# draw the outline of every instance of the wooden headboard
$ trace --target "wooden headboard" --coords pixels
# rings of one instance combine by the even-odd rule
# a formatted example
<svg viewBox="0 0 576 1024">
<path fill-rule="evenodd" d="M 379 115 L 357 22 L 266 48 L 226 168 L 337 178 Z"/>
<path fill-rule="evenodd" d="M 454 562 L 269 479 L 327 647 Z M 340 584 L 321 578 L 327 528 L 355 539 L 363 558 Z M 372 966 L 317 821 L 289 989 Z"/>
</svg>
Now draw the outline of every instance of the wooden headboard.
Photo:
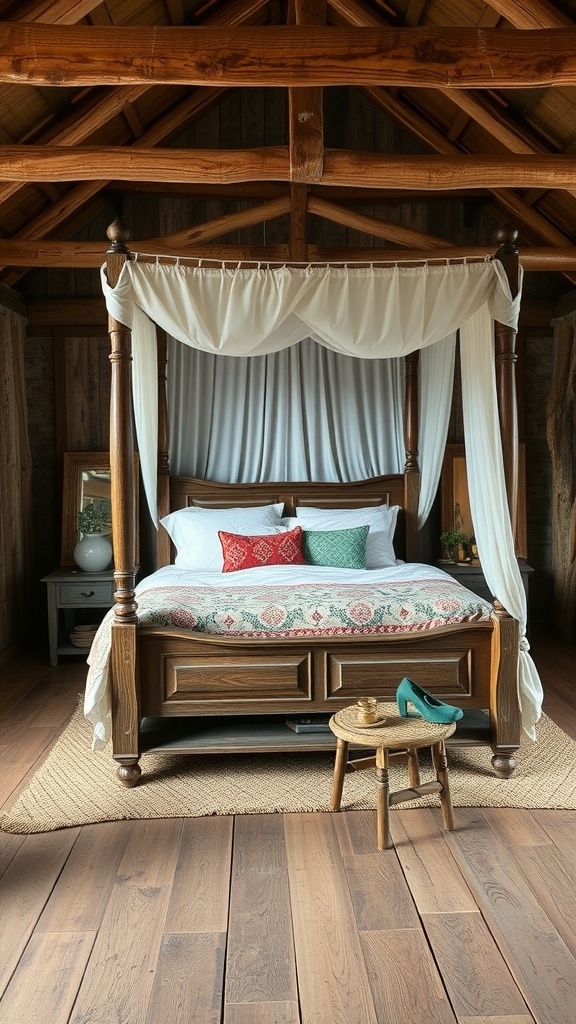
<svg viewBox="0 0 576 1024">
<path fill-rule="evenodd" d="M 192 506 L 208 508 L 221 508 L 269 504 L 284 502 L 284 516 L 296 515 L 297 506 L 313 506 L 327 508 L 353 508 L 385 504 L 404 506 L 404 474 L 393 474 L 348 483 L 298 482 L 246 483 L 240 484 L 221 483 L 183 476 L 170 478 L 170 509 L 161 510 L 160 517 L 171 511 Z M 405 558 L 405 516 L 399 514 L 394 543 L 397 557 Z M 167 553 L 164 557 L 159 554 L 158 565 L 167 564 L 174 559 L 168 555 L 169 545 L 161 543 L 158 550 Z M 167 533 L 160 527 L 166 539 Z"/>
</svg>

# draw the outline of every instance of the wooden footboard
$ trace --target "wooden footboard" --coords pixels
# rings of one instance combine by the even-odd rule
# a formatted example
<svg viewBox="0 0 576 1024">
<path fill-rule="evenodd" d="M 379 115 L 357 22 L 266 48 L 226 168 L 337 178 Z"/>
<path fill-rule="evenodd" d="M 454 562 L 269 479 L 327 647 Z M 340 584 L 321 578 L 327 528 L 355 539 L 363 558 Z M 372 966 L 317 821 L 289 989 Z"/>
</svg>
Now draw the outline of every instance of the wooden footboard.
<svg viewBox="0 0 576 1024">
<path fill-rule="evenodd" d="M 114 630 L 114 757 L 120 762 L 119 775 L 126 785 L 134 785 L 139 776 L 140 724 L 143 718 L 164 719 L 203 718 L 221 716 L 253 716 L 254 749 L 258 749 L 259 718 L 263 723 L 267 716 L 330 714 L 364 695 L 393 700 L 400 680 L 406 675 L 438 697 L 467 709 L 489 709 L 494 772 L 508 777 L 516 766 L 513 755 L 519 744 L 520 726 L 517 687 L 518 624 L 505 613 L 497 611 L 489 622 L 461 624 L 430 631 L 381 637 L 323 637 L 289 640 L 213 637 L 168 629 L 141 628 L 137 634 L 136 667 L 132 661 L 131 645 L 123 631 Z"/>
</svg>

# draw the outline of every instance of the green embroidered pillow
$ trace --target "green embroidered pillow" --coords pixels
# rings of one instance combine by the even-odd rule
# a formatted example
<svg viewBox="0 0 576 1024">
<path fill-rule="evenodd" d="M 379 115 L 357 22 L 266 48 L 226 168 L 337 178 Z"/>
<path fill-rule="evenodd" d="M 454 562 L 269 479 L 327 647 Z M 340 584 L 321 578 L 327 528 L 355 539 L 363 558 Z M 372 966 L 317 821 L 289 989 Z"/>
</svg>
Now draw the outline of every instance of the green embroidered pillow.
<svg viewBox="0 0 576 1024">
<path fill-rule="evenodd" d="M 304 559 L 307 564 L 344 568 L 366 569 L 366 544 L 370 526 L 360 526 L 354 528 L 331 531 L 314 531 L 302 530 L 302 548 Z"/>
</svg>

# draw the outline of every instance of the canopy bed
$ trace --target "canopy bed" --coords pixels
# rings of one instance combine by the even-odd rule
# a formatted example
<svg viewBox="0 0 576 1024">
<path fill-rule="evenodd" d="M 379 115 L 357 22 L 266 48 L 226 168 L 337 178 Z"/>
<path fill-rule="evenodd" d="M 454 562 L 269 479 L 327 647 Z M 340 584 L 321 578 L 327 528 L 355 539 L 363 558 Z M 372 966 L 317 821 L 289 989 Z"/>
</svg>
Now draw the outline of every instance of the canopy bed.
<svg viewBox="0 0 576 1024">
<path fill-rule="evenodd" d="M 250 718 L 254 726 L 242 749 L 287 749 L 272 727 L 278 717 L 328 715 L 363 695 L 391 699 L 400 679 L 407 674 L 441 698 L 469 709 L 488 709 L 494 772 L 505 778 L 512 773 L 522 730 L 533 738 L 541 701 L 540 683 L 525 642 L 526 602 L 512 541 L 517 485 L 514 365 L 514 335 L 519 305 L 519 269 L 513 240 L 503 233 L 496 259 L 381 266 L 225 265 L 130 254 L 116 224 L 102 281 L 110 318 L 112 377 L 111 462 L 116 601 L 92 653 L 85 707 L 98 746 L 111 738 L 120 780 L 130 787 L 138 782 L 142 751 L 233 750 L 234 739 L 198 741 L 197 723 Z M 166 333 L 184 343 L 228 356 L 275 352 L 308 336 L 332 349 L 368 359 L 398 357 L 405 359 L 404 431 L 406 459 L 402 472 L 351 483 L 275 482 L 229 484 L 169 475 L 167 448 Z M 488 607 L 436 568 L 419 565 L 419 533 L 436 493 L 447 431 L 456 330 L 460 332 L 464 424 L 470 471 L 470 498 L 479 553 L 488 584 L 500 600 Z M 273 572 L 250 560 L 227 565 L 227 542 L 254 557 L 254 544 L 267 536 L 268 546 L 319 542 L 326 530 L 349 535 L 364 529 L 365 561 L 330 570 L 321 558 L 310 565 L 272 563 Z M 146 497 L 158 530 L 158 572 L 135 588 L 135 500 L 133 471 L 133 413 Z M 213 564 L 188 564 L 183 532 L 211 511 L 222 546 L 215 585 Z M 388 557 L 370 562 L 370 543 L 387 533 Z M 323 740 L 292 733 L 292 739 L 314 750 Z M 204 601 L 210 590 L 217 604 Z"/>
</svg>

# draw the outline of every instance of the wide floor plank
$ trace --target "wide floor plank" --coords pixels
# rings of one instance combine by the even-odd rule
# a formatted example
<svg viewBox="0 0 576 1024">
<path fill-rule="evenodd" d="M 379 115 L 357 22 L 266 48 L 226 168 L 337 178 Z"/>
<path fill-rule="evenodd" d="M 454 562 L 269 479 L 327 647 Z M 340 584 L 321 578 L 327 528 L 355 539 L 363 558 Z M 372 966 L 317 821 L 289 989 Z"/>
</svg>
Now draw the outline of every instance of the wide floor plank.
<svg viewBox="0 0 576 1024">
<path fill-rule="evenodd" d="M 461 872 L 445 843 L 445 833 L 439 826 L 436 818 L 431 810 L 412 808 L 404 811 L 394 811 L 391 816 L 393 836 L 398 857 L 409 883 L 411 892 L 420 914 L 474 912 L 478 908 Z"/>
<path fill-rule="evenodd" d="M 238 818 L 236 823 L 230 897 L 230 911 L 226 971 L 226 1005 L 276 1002 L 292 1003 L 297 1001 L 297 991 L 288 876 L 282 817 L 277 815 L 246 815 Z"/>
<path fill-rule="evenodd" d="M 38 1024 L 41 1020 L 53 1024 L 67 1024 L 95 938 L 96 932 L 46 933 L 32 936 L 0 1004 L 0 1024 Z"/>
<path fill-rule="evenodd" d="M 375 1002 L 379 1022 L 396 1021 L 408 1024 L 456 1024 L 456 1020 L 424 935 L 420 929 L 405 929 L 396 931 L 363 933 L 361 939 Z"/>
<path fill-rule="evenodd" d="M 165 934 L 162 940 L 154 982 L 145 1024 L 189 1024 L 195 1020 L 204 1024 L 220 1024 L 221 1016 L 226 936 L 225 932 L 218 934 Z"/>
<path fill-rule="evenodd" d="M 117 1022 L 124 1024 L 142 1024 L 146 1017 L 170 891 L 168 886 L 146 888 L 119 882 L 115 887 L 109 902 L 86 970 L 70 1020 L 71 1024 L 111 1024 Z"/>
<path fill-rule="evenodd" d="M 234 1004 L 227 1004 L 225 1013 L 224 1024 L 300 1024 L 300 1016 L 297 1002 L 270 1002 L 266 1003 Z"/>
<path fill-rule="evenodd" d="M 123 822 L 112 822 L 83 827 L 78 838 L 50 896 L 36 927 L 36 932 L 85 931 L 95 931 L 99 928 L 116 876 L 118 865 L 126 847 L 127 833 Z"/>
<path fill-rule="evenodd" d="M 229 897 L 229 885 L 222 882 L 230 876 L 232 849 L 233 817 L 218 816 L 214 818 L 201 818 L 184 820 L 179 852 L 165 928 L 167 932 L 201 933 L 226 932 L 228 919 Z"/>
<path fill-rule="evenodd" d="M 78 828 L 45 835 L 27 837 L 20 847 L 0 880 L 0 995 L 3 993 L 34 929 L 47 900 L 78 835 Z"/>
<path fill-rule="evenodd" d="M 481 814 L 476 811 L 460 809 L 460 816 L 465 822 L 465 827 L 449 834 L 447 839 L 487 922 L 535 1020 L 540 1024 L 574 1024 L 574 993 L 576 989 L 576 960 L 544 912 L 503 845 L 499 843 Z"/>
<path fill-rule="evenodd" d="M 526 1006 L 492 937 L 480 913 L 461 914 L 432 914 L 423 916 L 423 923 L 453 1007 L 458 1019 L 468 1016 L 504 1016 L 526 1012 Z"/>
<path fill-rule="evenodd" d="M 301 1010 L 303 1024 L 316 1024 L 321 1021 L 352 1021 L 356 1024 L 377 1024 L 377 1017 L 346 879 L 332 820 L 334 816 L 327 814 L 285 815 L 285 827 Z"/>
</svg>

